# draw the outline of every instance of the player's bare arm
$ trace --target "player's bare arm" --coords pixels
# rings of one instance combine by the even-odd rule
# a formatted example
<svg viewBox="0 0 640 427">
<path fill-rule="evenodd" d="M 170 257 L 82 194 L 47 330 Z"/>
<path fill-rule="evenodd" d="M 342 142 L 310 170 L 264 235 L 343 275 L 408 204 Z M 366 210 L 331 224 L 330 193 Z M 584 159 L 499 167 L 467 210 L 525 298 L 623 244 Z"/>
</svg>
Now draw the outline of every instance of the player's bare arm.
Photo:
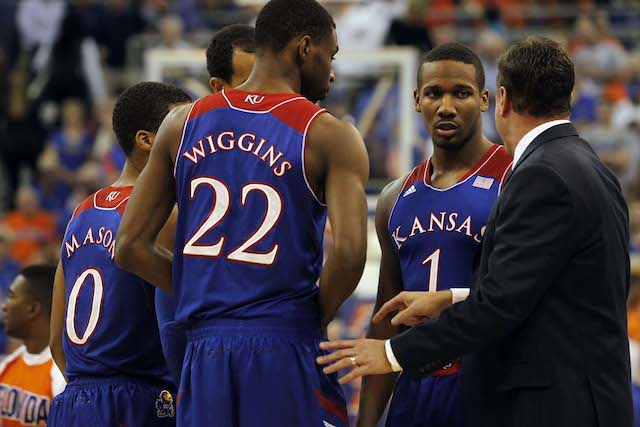
<svg viewBox="0 0 640 427">
<path fill-rule="evenodd" d="M 176 205 L 172 210 L 170 215 L 165 224 L 160 231 L 156 239 L 156 243 L 168 250 L 172 252 L 174 249 L 175 237 L 177 225 L 178 210 Z"/>
<path fill-rule="evenodd" d="M 60 371 L 64 374 L 66 370 L 66 358 L 63 349 L 62 335 L 65 317 L 65 282 L 63 269 L 61 263 L 59 263 L 56 272 L 54 280 L 54 285 L 52 297 L 52 302 L 50 326 L 50 339 L 49 346 L 53 358 Z"/>
<path fill-rule="evenodd" d="M 172 211 L 176 201 L 173 171 L 173 166 L 183 127 L 190 105 L 184 105 L 172 110 L 167 116 L 160 127 L 148 162 L 137 181 L 120 224 L 116 240 L 115 260 L 118 266 L 135 274 L 157 287 L 171 293 L 171 273 L 172 253 L 156 242 L 157 237 Z"/>
<path fill-rule="evenodd" d="M 361 136 L 353 126 L 335 118 L 328 114 L 323 114 L 315 121 L 310 130 L 306 151 L 306 165 L 311 186 L 317 195 L 324 193 L 333 234 L 333 245 L 321 274 L 319 298 L 321 309 L 323 326 L 327 325 L 333 318 L 339 307 L 352 293 L 360 280 L 366 259 L 367 229 L 367 207 L 365 193 L 365 187 L 368 180 L 369 164 L 367 152 Z"/>
<path fill-rule="evenodd" d="M 402 291 L 402 280 L 400 266 L 394 245 L 389 235 L 388 227 L 389 219 L 393 206 L 406 178 L 406 175 L 386 186 L 381 193 L 378 200 L 375 220 L 376 230 L 382 253 L 381 258 L 377 299 L 374 312 L 377 312 L 382 305 Z M 390 374 L 364 378 L 360 395 L 360 400 L 357 427 L 376 427 L 379 420 L 393 391 L 394 385 L 397 378 L 396 372 Z M 376 324 L 370 323 L 366 338 L 387 339 L 399 333 L 399 327 L 392 325 L 388 320 Z"/>
</svg>

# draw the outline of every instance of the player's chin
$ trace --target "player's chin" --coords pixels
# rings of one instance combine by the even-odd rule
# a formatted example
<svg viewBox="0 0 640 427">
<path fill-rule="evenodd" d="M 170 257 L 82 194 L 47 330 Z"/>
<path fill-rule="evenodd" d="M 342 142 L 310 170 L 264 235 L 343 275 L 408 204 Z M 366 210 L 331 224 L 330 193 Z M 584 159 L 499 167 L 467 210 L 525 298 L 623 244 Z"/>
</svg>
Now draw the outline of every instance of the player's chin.
<svg viewBox="0 0 640 427">
<path fill-rule="evenodd" d="M 315 103 L 316 103 L 320 101 L 325 100 L 328 95 L 329 91 L 329 89 L 326 89 L 322 91 L 316 96 L 313 97 L 315 98 L 311 101 Z"/>
<path fill-rule="evenodd" d="M 466 143 L 462 139 L 457 136 L 450 137 L 452 138 L 447 138 L 439 137 L 433 138 L 433 144 L 438 148 L 446 150 L 457 150 L 463 147 Z"/>
</svg>

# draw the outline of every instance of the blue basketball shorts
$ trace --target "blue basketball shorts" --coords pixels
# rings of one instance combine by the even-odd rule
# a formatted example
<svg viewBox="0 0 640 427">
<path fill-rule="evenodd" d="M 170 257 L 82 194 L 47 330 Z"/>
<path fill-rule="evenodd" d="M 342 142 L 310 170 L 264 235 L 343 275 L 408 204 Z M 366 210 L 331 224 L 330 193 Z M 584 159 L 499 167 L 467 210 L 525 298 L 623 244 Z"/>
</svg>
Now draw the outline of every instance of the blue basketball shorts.
<svg viewBox="0 0 640 427">
<path fill-rule="evenodd" d="M 189 326 L 187 330 L 188 342 L 177 401 L 178 427 L 208 426 L 216 427 L 349 427 L 345 400 L 336 375 L 325 375 L 315 359 L 326 352 L 319 349 L 319 344 L 324 340 L 319 327 L 305 327 L 301 325 L 286 327 L 273 321 L 267 322 L 262 319 L 248 321 L 216 319 Z"/>
<path fill-rule="evenodd" d="M 386 427 L 465 427 L 461 380 L 461 373 L 457 372 L 447 375 L 431 376 L 418 380 L 414 380 L 405 375 L 400 375 L 395 387 L 387 418 Z"/>
<path fill-rule="evenodd" d="M 173 321 L 168 321 L 159 326 L 159 330 L 162 349 L 169 371 L 176 385 L 179 384 L 182 366 L 184 359 L 187 341 L 183 324 Z"/>
<path fill-rule="evenodd" d="M 126 376 L 116 377 L 80 377 L 71 379 L 62 393 L 55 397 L 51 404 L 47 425 L 49 427 L 175 427 L 175 394 L 166 386 Z"/>
</svg>

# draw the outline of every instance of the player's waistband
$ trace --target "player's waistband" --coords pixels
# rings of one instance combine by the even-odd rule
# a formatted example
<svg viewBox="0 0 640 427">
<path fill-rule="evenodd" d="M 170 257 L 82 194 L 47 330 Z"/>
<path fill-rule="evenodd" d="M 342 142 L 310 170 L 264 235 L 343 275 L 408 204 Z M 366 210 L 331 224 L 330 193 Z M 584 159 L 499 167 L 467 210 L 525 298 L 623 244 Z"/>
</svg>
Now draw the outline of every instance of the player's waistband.
<svg viewBox="0 0 640 427">
<path fill-rule="evenodd" d="M 98 386 L 111 385 L 132 384 L 150 386 L 171 389 L 175 388 L 165 380 L 124 375 L 96 376 L 88 376 L 82 375 L 80 376 L 73 376 L 68 379 L 67 387 L 78 388 L 94 387 Z"/>
<path fill-rule="evenodd" d="M 461 359 L 456 359 L 456 360 L 444 366 L 440 369 L 431 374 L 431 376 L 437 377 L 453 375 L 459 372 L 461 367 Z"/>
<path fill-rule="evenodd" d="M 286 319 L 264 318 L 241 319 L 219 318 L 194 321 L 186 326 L 186 335 L 188 340 L 198 339 L 214 335 L 262 335 L 267 334 L 289 336 L 298 336 L 308 338 L 315 338 L 322 339 L 323 336 L 319 321 L 308 319 L 300 319 L 294 320 Z"/>
</svg>

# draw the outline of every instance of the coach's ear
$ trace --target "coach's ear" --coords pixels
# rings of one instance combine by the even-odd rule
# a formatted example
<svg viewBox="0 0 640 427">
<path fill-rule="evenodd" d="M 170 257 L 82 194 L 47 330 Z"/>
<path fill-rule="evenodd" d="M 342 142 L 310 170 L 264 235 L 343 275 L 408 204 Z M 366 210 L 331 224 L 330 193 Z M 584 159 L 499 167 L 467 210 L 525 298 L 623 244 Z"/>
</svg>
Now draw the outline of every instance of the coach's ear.
<svg viewBox="0 0 640 427">
<path fill-rule="evenodd" d="M 224 80 L 218 77 L 212 77 L 209 82 L 210 86 L 214 93 L 216 93 L 222 91 L 225 87 L 226 86 Z"/>
<path fill-rule="evenodd" d="M 511 107 L 510 100 L 508 99 L 508 95 L 506 90 L 504 86 L 500 86 L 497 91 L 496 96 L 496 109 L 498 114 L 502 117 L 506 117 Z"/>
<path fill-rule="evenodd" d="M 155 139 L 155 133 L 148 131 L 144 130 L 140 130 L 136 133 L 135 140 L 136 145 L 142 152 L 150 152 L 152 146 Z"/>
</svg>

